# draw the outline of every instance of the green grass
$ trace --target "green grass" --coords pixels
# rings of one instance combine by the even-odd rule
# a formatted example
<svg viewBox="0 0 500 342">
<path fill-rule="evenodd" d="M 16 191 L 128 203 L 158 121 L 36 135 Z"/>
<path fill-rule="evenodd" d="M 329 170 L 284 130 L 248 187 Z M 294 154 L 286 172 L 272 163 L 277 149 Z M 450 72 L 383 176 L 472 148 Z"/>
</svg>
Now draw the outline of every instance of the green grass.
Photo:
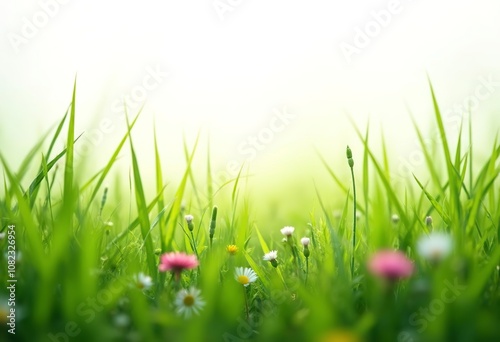
<svg viewBox="0 0 500 342">
<path fill-rule="evenodd" d="M 437 99 L 430 85 L 430 97 L 440 141 L 437 146 L 426 146 L 421 128 L 414 126 L 425 158 L 427 173 L 409 177 L 405 188 L 396 187 L 391 176 L 391 158 L 383 137 L 381 157 L 373 151 L 374 141 L 368 125 L 364 131 L 353 125 L 364 150 L 353 152 L 354 165 L 353 178 L 359 170 L 362 176 L 355 179 L 358 191 L 350 178 L 341 177 L 339 171 L 350 173 L 348 162 L 336 166 L 318 152 L 330 181 L 316 184 L 317 201 L 303 204 L 303 211 L 284 224 L 271 215 L 257 220 L 257 213 L 268 204 L 265 199 L 251 197 L 252 182 L 243 166 L 237 177 L 223 184 L 217 184 L 212 173 L 209 143 L 205 170 L 192 168 L 200 142 L 184 142 L 185 170 L 178 184 L 165 182 L 171 179 L 160 158 L 162 152 L 153 129 L 155 165 L 140 165 L 134 142 L 134 125 L 140 117 L 140 111 L 128 123 L 128 128 L 107 162 L 93 175 L 81 174 L 82 166 L 94 161 L 75 155 L 75 123 L 77 94 L 76 79 L 71 102 L 65 116 L 27 154 L 16 171 L 0 153 L 4 184 L 0 201 L 1 233 L 8 233 L 10 224 L 15 226 L 16 251 L 23 255 L 16 263 L 16 335 L 9 334 L 6 327 L 8 310 L 7 235 L 1 241 L 0 305 L 3 341 L 401 341 L 494 341 L 500 334 L 500 270 L 500 188 L 497 177 L 500 171 L 500 143 L 495 139 L 486 158 L 477 159 L 471 122 L 455 143 L 448 141 Z M 410 278 L 392 283 L 384 283 L 369 273 L 366 264 L 371 255 L 382 249 L 398 249 L 415 263 L 415 272 Z M 416 250 L 417 240 L 432 230 L 451 233 L 454 243 L 451 255 L 440 263 L 427 262 Z M 178 284 L 170 273 L 157 272 L 160 255 L 171 250 L 198 255 L 199 267 L 183 272 Z M 175 312 L 174 301 L 178 288 L 198 287 L 206 304 L 199 314 L 186 320 Z M 259 277 L 256 282 L 245 288 L 234 280 L 234 267 L 251 267 Z M 152 277 L 154 286 L 147 290 L 138 289 L 133 279 L 140 271 Z M 299 239 L 304 236 L 311 237 L 310 256 L 306 262 Z M 279 231 L 285 224 L 296 227 L 291 239 L 284 243 Z M 278 268 L 261 258 L 271 250 L 278 250 Z M 117 164 L 119 156 L 129 155 L 131 170 L 122 170 Z M 190 232 L 184 219 L 186 213 L 194 216 L 194 230 Z M 64 140 L 65 147 L 54 157 L 55 145 Z M 146 168 L 154 170 L 153 180 L 143 177 Z M 236 244 L 238 252 L 231 256 L 225 248 Z M 432 228 L 425 223 L 426 215 L 433 218 Z M 29 180 L 30 170 L 36 170 L 34 178 Z M 361 216 L 356 218 L 354 203 Z M 301 222 L 297 217 L 309 217 Z M 353 223 L 357 224 L 354 237 Z"/>
</svg>

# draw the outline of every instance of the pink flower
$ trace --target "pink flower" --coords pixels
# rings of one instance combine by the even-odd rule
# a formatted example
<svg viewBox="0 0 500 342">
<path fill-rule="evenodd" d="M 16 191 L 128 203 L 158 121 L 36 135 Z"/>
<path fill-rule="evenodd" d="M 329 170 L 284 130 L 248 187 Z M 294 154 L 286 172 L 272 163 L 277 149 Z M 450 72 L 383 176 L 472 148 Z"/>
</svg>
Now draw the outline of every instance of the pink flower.
<svg viewBox="0 0 500 342">
<path fill-rule="evenodd" d="M 159 271 L 163 272 L 170 271 L 174 272 L 178 277 L 183 270 L 196 268 L 199 264 L 199 263 L 195 255 L 188 255 L 184 253 L 180 252 L 171 252 L 163 254 L 160 258 Z"/>
<path fill-rule="evenodd" d="M 401 251 L 383 250 L 374 254 L 368 262 L 368 268 L 371 273 L 377 276 L 392 280 L 408 277 L 412 275 L 414 268 L 413 264 Z"/>
</svg>

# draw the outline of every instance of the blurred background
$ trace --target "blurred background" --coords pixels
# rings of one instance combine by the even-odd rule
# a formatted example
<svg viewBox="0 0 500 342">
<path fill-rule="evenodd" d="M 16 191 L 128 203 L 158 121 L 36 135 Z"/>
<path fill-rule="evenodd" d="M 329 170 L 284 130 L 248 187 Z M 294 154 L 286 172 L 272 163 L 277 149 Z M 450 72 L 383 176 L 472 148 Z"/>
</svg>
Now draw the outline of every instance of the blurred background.
<svg viewBox="0 0 500 342">
<path fill-rule="evenodd" d="M 0 4 L 0 150 L 13 168 L 40 137 L 62 117 L 70 101 L 73 82 L 77 74 L 77 134 L 85 132 L 76 147 L 79 157 L 91 156 L 94 166 L 101 167 L 125 132 L 124 103 L 132 116 L 144 105 L 144 109 L 133 134 L 145 174 L 153 173 L 153 126 L 157 131 L 163 160 L 168 174 L 174 176 L 185 168 L 182 146 L 183 135 L 191 147 L 199 133 L 203 155 L 210 144 L 213 171 L 220 179 L 234 177 L 242 164 L 250 165 L 260 187 L 278 189 L 294 180 L 298 193 L 313 184 L 314 175 L 325 175 L 315 150 L 319 151 L 346 176 L 345 145 L 350 144 L 359 163 L 362 151 L 353 123 L 363 131 L 370 122 L 372 142 L 376 149 L 384 135 L 392 157 L 394 180 L 403 179 L 424 163 L 412 126 L 410 112 L 431 141 L 436 139 L 427 74 L 432 80 L 450 137 L 456 135 L 461 121 L 471 116 L 479 143 L 488 146 L 500 128 L 494 114 L 500 104 L 500 44 L 500 1 L 482 0 L 476 2 L 388 0 L 384 1 L 256 1 L 252 0 L 154 1 L 37 0 L 27 1 L 3 0 Z M 205 158 L 200 156 L 196 164 L 204 170 Z"/>
</svg>

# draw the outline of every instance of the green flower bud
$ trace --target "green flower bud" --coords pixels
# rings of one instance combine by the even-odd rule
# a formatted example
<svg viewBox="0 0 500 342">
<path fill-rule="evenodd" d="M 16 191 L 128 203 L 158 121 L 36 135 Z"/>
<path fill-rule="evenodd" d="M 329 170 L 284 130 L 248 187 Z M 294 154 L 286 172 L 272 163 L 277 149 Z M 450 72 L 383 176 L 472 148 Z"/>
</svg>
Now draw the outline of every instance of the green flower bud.
<svg viewBox="0 0 500 342">
<path fill-rule="evenodd" d="M 212 239 L 214 235 L 216 226 L 217 211 L 217 207 L 215 206 L 214 206 L 212 211 L 212 215 L 210 224 L 209 233 L 210 238 Z"/>
<path fill-rule="evenodd" d="M 348 145 L 346 151 L 347 159 L 352 159 L 352 152 L 349 146 Z"/>
<path fill-rule="evenodd" d="M 308 258 L 310 255 L 310 251 L 308 247 L 309 246 L 304 246 L 304 250 L 303 253 L 306 258 Z"/>
<path fill-rule="evenodd" d="M 186 220 L 189 231 L 193 231 L 194 227 L 193 220 L 194 219 L 193 215 L 185 215 L 185 220 Z"/>
<path fill-rule="evenodd" d="M 427 216 L 425 219 L 425 222 L 428 228 L 432 229 L 433 227 L 433 220 L 431 216 Z"/>
<path fill-rule="evenodd" d="M 354 166 L 354 162 L 352 156 L 352 152 L 348 145 L 346 151 L 346 155 L 348 160 L 348 165 L 352 168 Z"/>
</svg>

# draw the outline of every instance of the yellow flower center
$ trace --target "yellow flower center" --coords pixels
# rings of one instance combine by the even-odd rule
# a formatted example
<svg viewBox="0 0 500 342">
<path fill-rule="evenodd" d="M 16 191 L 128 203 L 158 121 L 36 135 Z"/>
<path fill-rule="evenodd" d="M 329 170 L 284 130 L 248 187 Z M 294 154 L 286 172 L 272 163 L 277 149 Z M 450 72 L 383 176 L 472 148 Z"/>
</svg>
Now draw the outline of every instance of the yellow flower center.
<svg viewBox="0 0 500 342">
<path fill-rule="evenodd" d="M 183 300 L 183 304 L 188 307 L 193 306 L 195 301 L 193 296 L 191 295 L 186 295 Z"/>
<path fill-rule="evenodd" d="M 320 341 L 323 342 L 359 342 L 359 340 L 357 336 L 352 333 L 348 331 L 338 331 L 334 332 L 331 332 L 323 337 Z"/>
<path fill-rule="evenodd" d="M 238 278 L 238 282 L 239 282 L 244 285 L 248 284 L 250 280 L 249 279 L 246 275 L 239 275 Z"/>
</svg>

